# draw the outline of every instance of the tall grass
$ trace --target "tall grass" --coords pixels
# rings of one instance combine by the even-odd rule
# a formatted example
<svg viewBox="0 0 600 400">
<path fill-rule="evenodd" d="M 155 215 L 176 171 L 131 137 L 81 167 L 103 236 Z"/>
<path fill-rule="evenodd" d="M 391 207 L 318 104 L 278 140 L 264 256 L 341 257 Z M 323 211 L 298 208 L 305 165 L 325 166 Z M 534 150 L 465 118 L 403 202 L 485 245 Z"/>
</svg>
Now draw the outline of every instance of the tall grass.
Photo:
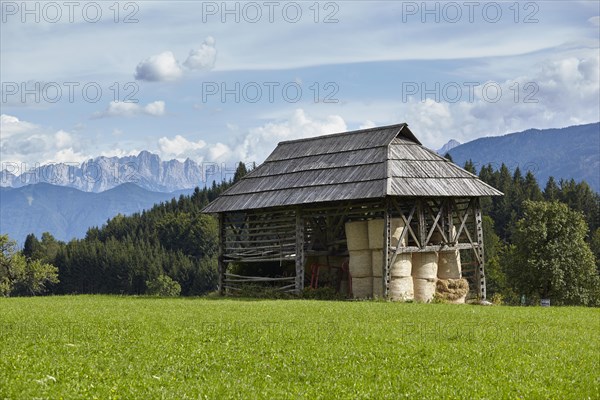
<svg viewBox="0 0 600 400">
<path fill-rule="evenodd" d="M 335 302 L 300 300 L 169 299 L 96 296 L 53 297 L 0 299 L 0 399 L 62 398 L 139 399 L 205 399 L 237 398 L 294 399 L 302 398 L 393 399 L 406 398 L 429 399 L 571 398 L 576 399 L 599 398 L 600 372 L 600 310 L 585 308 L 527 308 L 432 304 L 404 304 L 380 302 Z"/>
</svg>

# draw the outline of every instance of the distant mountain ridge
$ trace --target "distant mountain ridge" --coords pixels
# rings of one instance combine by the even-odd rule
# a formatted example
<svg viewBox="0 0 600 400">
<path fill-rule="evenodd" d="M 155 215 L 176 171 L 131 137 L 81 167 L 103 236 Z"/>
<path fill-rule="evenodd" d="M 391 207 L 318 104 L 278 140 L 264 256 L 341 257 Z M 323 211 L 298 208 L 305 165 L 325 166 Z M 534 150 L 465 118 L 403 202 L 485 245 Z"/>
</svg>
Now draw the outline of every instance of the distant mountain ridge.
<svg viewBox="0 0 600 400">
<path fill-rule="evenodd" d="M 444 156 L 451 150 L 456 147 L 461 145 L 462 144 L 454 139 L 450 139 L 447 143 L 443 145 L 440 149 L 436 150 L 436 153 L 442 156 Z"/>
<path fill-rule="evenodd" d="M 88 229 L 93 226 L 101 226 L 109 219 L 119 214 L 127 215 L 150 208 L 155 204 L 169 200 L 182 194 L 190 194 L 192 190 L 169 193 L 152 192 L 131 183 L 124 184 L 100 193 L 85 192 L 72 188 L 53 185 L 45 183 L 40 183 L 17 188 L 0 187 L 0 234 L 7 234 L 22 244 L 27 234 L 34 233 L 39 237 L 44 232 L 49 232 L 58 239 L 66 241 L 83 237 Z"/>
<path fill-rule="evenodd" d="M 502 136 L 486 137 L 480 138 L 453 148 L 449 152 L 454 162 L 461 166 L 468 160 L 472 160 L 477 168 L 491 163 L 495 168 L 499 168 L 503 162 L 512 170 L 518 167 L 524 172 L 530 170 L 535 176 L 542 188 L 545 184 L 551 175 L 557 180 L 563 179 L 587 182 L 593 190 L 600 193 L 600 122 L 591 124 L 579 125 L 556 129 L 531 129 Z"/>
<path fill-rule="evenodd" d="M 189 158 L 182 162 L 177 160 L 162 161 L 158 155 L 143 150 L 136 156 L 114 157 L 97 157 L 84 162 L 79 165 L 61 163 L 42 165 L 30 171 L 23 171 L 18 176 L 5 169 L 0 172 L 0 186 L 16 188 L 38 183 L 46 183 L 54 185 L 74 188 L 82 191 L 99 193 L 116 187 L 124 183 L 133 183 L 147 190 L 157 192 L 167 192 L 198 187 L 204 187 L 208 178 L 211 182 L 218 167 L 215 163 L 199 164 Z"/>
</svg>

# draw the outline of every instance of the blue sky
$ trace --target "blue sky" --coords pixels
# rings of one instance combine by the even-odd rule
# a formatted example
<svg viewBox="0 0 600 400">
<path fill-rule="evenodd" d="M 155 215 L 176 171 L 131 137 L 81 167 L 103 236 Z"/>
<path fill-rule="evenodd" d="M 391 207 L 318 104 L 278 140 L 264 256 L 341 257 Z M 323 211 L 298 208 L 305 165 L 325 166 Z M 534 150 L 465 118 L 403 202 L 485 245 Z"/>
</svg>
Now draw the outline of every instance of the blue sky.
<svg viewBox="0 0 600 400">
<path fill-rule="evenodd" d="M 119 2 L 2 2 L 0 75 L 2 80 L 0 155 L 2 163 L 80 162 L 92 157 L 134 154 L 147 149 L 164 157 L 214 162 L 262 162 L 279 141 L 405 121 L 425 145 L 436 149 L 452 138 L 464 142 L 482 136 L 502 134 L 532 128 L 558 127 L 600 121 L 600 1 L 427 2 L 376 1 L 242 2 L 143 1 Z"/>
</svg>

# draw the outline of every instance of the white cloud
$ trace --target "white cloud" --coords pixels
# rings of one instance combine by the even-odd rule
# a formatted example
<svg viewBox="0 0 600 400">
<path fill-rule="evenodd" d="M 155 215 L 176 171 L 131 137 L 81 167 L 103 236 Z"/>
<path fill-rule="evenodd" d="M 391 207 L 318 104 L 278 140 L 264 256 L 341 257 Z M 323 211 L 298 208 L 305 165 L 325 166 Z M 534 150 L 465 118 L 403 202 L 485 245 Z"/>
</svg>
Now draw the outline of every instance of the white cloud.
<svg viewBox="0 0 600 400">
<path fill-rule="evenodd" d="M 372 128 L 377 126 L 374 122 L 370 120 L 366 120 L 366 121 L 362 123 L 359 127 L 359 129 L 367 129 Z"/>
<path fill-rule="evenodd" d="M 74 134 L 63 130 L 56 131 L 21 120 L 14 116 L 2 115 L 0 119 L 0 158 L 2 162 L 2 168 L 18 166 L 19 170 L 26 169 L 41 163 L 70 162 L 81 162 L 87 158 L 80 146 L 81 140 L 77 140 Z"/>
<path fill-rule="evenodd" d="M 203 42 L 199 49 L 195 49 L 191 50 L 187 59 L 183 64 L 186 67 L 193 70 L 209 70 L 213 68 L 215 64 L 217 53 L 215 46 L 215 40 L 212 36 L 208 36 Z"/>
<path fill-rule="evenodd" d="M 138 115 L 163 116 L 165 113 L 165 101 L 155 101 L 144 106 L 134 103 L 121 102 L 111 101 L 106 110 L 102 112 L 97 112 L 93 114 L 93 118 L 120 117 L 130 117 Z"/>
<path fill-rule="evenodd" d="M 34 131 L 38 129 L 37 125 L 27 122 L 19 120 L 17 117 L 5 114 L 1 114 L 0 117 L 0 139 L 5 139 L 11 136 L 20 134 L 21 133 Z"/>
<path fill-rule="evenodd" d="M 153 82 L 170 81 L 174 81 L 182 77 L 184 70 L 171 51 L 165 51 L 159 54 L 154 55 L 142 61 L 136 66 L 135 79 Z M 217 50 L 215 46 L 215 40 L 212 36 L 208 36 L 203 42 L 199 48 L 190 50 L 189 54 L 183 65 L 185 67 L 190 70 L 210 70 L 214 68 L 217 54 Z"/>
<path fill-rule="evenodd" d="M 140 62 L 136 68 L 135 79 L 149 81 L 172 81 L 181 77 L 182 73 L 182 69 L 171 51 L 165 51 L 165 52 L 152 56 Z"/>
<path fill-rule="evenodd" d="M 282 141 L 312 137 L 327 134 L 346 131 L 347 127 L 343 118 L 338 115 L 331 115 L 321 120 L 311 117 L 302 109 L 297 109 L 293 113 L 287 120 L 279 122 L 268 123 L 260 127 L 250 129 L 248 133 L 240 144 L 236 146 L 237 153 L 242 161 L 251 161 L 262 162 L 273 149 L 278 142 Z"/>
<path fill-rule="evenodd" d="M 600 16 L 595 16 L 588 19 L 588 22 L 597 27 L 599 27 L 600 25 Z"/>
<path fill-rule="evenodd" d="M 442 95 L 439 103 L 428 97 L 423 102 L 420 94 L 403 102 L 375 102 L 371 104 L 354 104 L 346 110 L 344 115 L 352 116 L 354 121 L 372 118 L 379 125 L 402 122 L 407 122 L 414 133 L 429 148 L 438 148 L 452 138 L 464 143 L 479 137 L 499 135 L 534 128 L 554 128 L 600 121 L 600 78 L 598 72 L 600 68 L 600 57 L 595 49 L 565 56 L 548 59 L 531 69 L 529 74 L 497 82 L 491 80 L 487 97 L 483 92 L 484 81 L 474 88 L 474 98 L 470 101 L 448 102 Z M 500 88 L 501 94 L 496 102 L 494 88 Z M 380 110 L 385 110 L 384 116 Z M 442 88 L 445 82 L 441 82 Z"/>
<path fill-rule="evenodd" d="M 198 150 L 203 150 L 206 146 L 206 142 L 200 140 L 196 142 L 192 142 L 180 135 L 176 135 L 172 140 L 164 136 L 158 140 L 158 144 L 161 155 L 165 158 L 184 158 L 191 157 L 195 158 L 198 154 Z"/>
<path fill-rule="evenodd" d="M 346 131 L 347 127 L 342 117 L 334 114 L 321 119 L 315 118 L 309 115 L 302 109 L 296 109 L 287 119 L 276 122 L 270 122 L 258 127 L 249 129 L 243 134 L 234 138 L 228 143 L 219 142 L 213 143 L 207 143 L 201 140 L 196 142 L 189 140 L 179 134 L 171 139 L 163 137 L 157 142 L 162 158 L 174 157 L 180 159 L 188 157 L 197 161 L 236 163 L 240 161 L 261 163 L 276 146 L 281 141 L 305 138 Z"/>
<path fill-rule="evenodd" d="M 56 146 L 60 148 L 63 148 L 71 145 L 72 143 L 72 137 L 69 133 L 62 130 L 59 130 L 59 131 L 55 133 Z"/>
</svg>

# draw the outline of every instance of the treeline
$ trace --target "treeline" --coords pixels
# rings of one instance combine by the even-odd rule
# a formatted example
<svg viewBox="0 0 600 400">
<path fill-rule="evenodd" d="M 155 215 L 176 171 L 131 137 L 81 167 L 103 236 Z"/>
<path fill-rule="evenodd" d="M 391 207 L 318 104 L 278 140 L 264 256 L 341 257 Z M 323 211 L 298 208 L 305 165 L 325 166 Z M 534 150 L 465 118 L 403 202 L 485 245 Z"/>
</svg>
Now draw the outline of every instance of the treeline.
<svg viewBox="0 0 600 400">
<path fill-rule="evenodd" d="M 240 163 L 233 179 L 229 182 L 213 183 L 211 187 L 202 189 L 196 188 L 193 194 L 156 205 L 152 209 L 128 216 L 119 215 L 109 220 L 102 228 L 94 227 L 87 231 L 85 238 L 64 243 L 56 241 L 48 232 L 42 235 L 41 240 L 32 234 L 28 235 L 24 244 L 23 255 L 28 258 L 52 264 L 58 268 L 59 283 L 50 288 L 51 292 L 57 294 L 90 293 L 117 294 L 146 294 L 150 283 L 159 282 L 165 275 L 180 284 L 182 295 L 199 295 L 215 289 L 217 278 L 216 270 L 217 238 L 217 223 L 214 217 L 200 213 L 202 209 L 247 172 L 245 165 Z"/>
<path fill-rule="evenodd" d="M 535 303 L 543 296 L 553 297 L 556 304 L 569 304 L 600 305 L 600 195 L 592 190 L 586 182 L 576 183 L 574 179 L 557 181 L 551 176 L 542 189 L 531 172 L 522 173 L 518 167 L 512 173 L 504 163 L 497 171 L 490 164 L 477 171 L 472 162 L 468 161 L 463 168 L 478 175 L 482 180 L 503 192 L 504 196 L 482 199 L 485 254 L 488 295 L 509 304 Z"/>
<path fill-rule="evenodd" d="M 197 189 L 192 194 L 157 205 L 150 210 L 129 216 L 117 215 L 100 228 L 90 228 L 83 239 L 62 243 L 46 233 L 39 239 L 32 235 L 27 236 L 22 253 L 27 259 L 58 267 L 59 284 L 48 283 L 49 292 L 59 294 L 87 293 L 144 294 L 168 277 L 181 286 L 181 295 L 200 295 L 216 288 L 217 223 L 212 216 L 201 214 L 201 209 L 247 173 L 246 167 L 241 162 L 231 182 L 213 183 L 211 188 Z M 523 293 L 533 296 L 541 290 L 536 280 L 528 281 L 523 277 L 524 263 L 535 264 L 538 260 L 527 259 L 528 254 L 518 252 L 526 248 L 547 248 L 547 243 L 536 244 L 522 242 L 533 234 L 526 232 L 527 225 L 538 225 L 531 218 L 559 214 L 563 225 L 576 227 L 576 235 L 572 230 L 558 236 L 549 251 L 560 249 L 561 268 L 570 268 L 565 262 L 578 268 L 577 260 L 565 260 L 564 254 L 568 254 L 571 247 L 585 247 L 582 260 L 586 265 L 600 260 L 600 196 L 585 183 L 572 180 L 561 180 L 557 182 L 551 177 L 542 189 L 531 172 L 522 173 L 518 168 L 511 172 L 504 164 L 496 171 L 489 164 L 477 171 L 472 162 L 466 162 L 465 168 L 504 193 L 504 196 L 483 199 L 487 284 L 490 297 L 494 295 L 509 303 L 518 303 Z M 564 304 L 591 304 L 581 295 L 577 301 L 574 297 L 565 297 Z M 541 265 L 552 261 L 540 255 Z M 579 242 L 569 242 L 573 237 L 582 238 Z M 529 288 L 522 287 L 524 281 L 531 282 Z M 568 207 L 561 208 L 553 204 L 563 204 Z M 550 204 L 541 208 L 535 204 Z M 556 270 L 559 277 L 565 271 Z M 554 264 L 546 268 L 559 268 Z"/>
</svg>

